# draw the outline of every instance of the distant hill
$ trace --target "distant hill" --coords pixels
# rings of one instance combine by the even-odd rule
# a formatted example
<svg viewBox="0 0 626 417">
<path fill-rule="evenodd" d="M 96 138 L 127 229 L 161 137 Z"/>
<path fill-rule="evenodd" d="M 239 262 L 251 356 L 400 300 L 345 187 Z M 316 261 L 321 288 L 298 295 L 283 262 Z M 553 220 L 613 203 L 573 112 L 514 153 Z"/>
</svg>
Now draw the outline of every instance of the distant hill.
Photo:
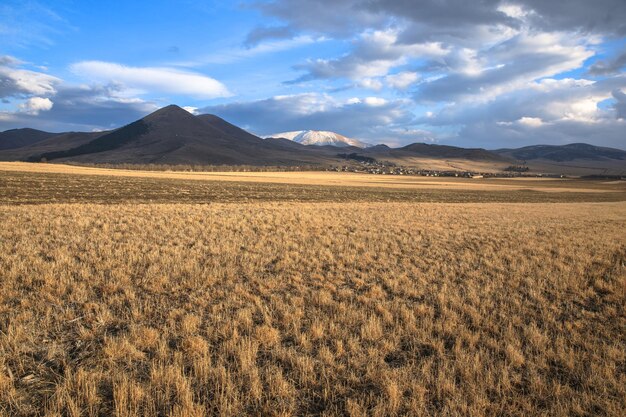
<svg viewBox="0 0 626 417">
<path fill-rule="evenodd" d="M 394 149 L 387 152 L 399 154 L 401 153 L 429 157 L 456 159 L 466 159 L 476 161 L 511 162 L 509 158 L 481 148 L 464 148 L 442 145 L 419 143 L 414 143 L 401 148 Z"/>
<path fill-rule="evenodd" d="M 53 133 L 27 128 L 20 129 L 13 129 L 2 132 L 0 132 L 0 150 L 13 149 L 31 145 L 42 141 L 56 135 L 57 134 Z"/>
<path fill-rule="evenodd" d="M 541 159 L 558 162 L 564 162 L 584 159 L 596 161 L 605 159 L 618 160 L 626 160 L 626 151 L 606 147 L 602 147 L 581 143 L 575 143 L 560 146 L 554 145 L 539 145 L 531 146 L 515 149 L 502 149 L 494 151 L 501 155 L 505 155 L 516 159 L 529 161 Z"/>
<path fill-rule="evenodd" d="M 371 145 L 356 139 L 346 137 L 337 133 L 328 131 L 306 130 L 299 131 L 294 131 L 273 134 L 265 137 L 267 138 L 284 138 L 305 145 L 313 145 L 324 146 L 328 145 L 332 146 L 341 147 L 352 146 L 360 148 L 365 148 L 371 146 Z"/>
</svg>

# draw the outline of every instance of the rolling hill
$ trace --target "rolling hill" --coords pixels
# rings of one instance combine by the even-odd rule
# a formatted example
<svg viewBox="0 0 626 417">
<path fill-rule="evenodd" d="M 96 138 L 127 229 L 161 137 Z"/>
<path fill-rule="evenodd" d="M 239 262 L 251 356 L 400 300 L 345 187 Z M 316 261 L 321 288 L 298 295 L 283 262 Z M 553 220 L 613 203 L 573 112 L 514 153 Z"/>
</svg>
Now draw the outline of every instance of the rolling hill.
<svg viewBox="0 0 626 417">
<path fill-rule="evenodd" d="M 3 150 L 19 148 L 37 143 L 56 135 L 57 134 L 28 128 L 23 128 L 21 129 L 12 129 L 0 133 L 0 150 Z"/>
<path fill-rule="evenodd" d="M 565 162 L 584 159 L 596 161 L 603 160 L 626 160 L 626 151 L 612 148 L 602 147 L 581 143 L 575 143 L 560 146 L 550 145 L 539 145 L 531 146 L 515 149 L 501 149 L 495 151 L 496 153 L 514 158 L 518 160 L 530 161 L 540 159 L 558 162 Z"/>
<path fill-rule="evenodd" d="M 560 172 L 572 175 L 617 175 L 626 176 L 626 151 L 607 147 L 601 147 L 583 143 L 574 143 L 563 145 L 537 145 L 524 147 L 516 149 L 500 149 L 493 152 L 497 154 L 515 159 L 517 163 L 528 166 L 530 170 L 537 172 Z"/>
</svg>

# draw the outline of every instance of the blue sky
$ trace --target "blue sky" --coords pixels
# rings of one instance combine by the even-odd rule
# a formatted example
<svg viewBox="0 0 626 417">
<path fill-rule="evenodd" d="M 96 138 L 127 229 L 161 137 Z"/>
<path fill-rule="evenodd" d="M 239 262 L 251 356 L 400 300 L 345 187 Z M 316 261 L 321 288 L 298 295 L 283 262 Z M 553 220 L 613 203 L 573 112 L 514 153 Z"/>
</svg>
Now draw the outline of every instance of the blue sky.
<svg viewBox="0 0 626 417">
<path fill-rule="evenodd" d="M 110 129 L 126 124 L 172 102 L 197 113 L 214 113 L 259 135 L 302 129 L 330 130 L 368 142 L 395 145 L 424 142 L 488 148 L 513 147 L 539 143 L 558 144 L 580 142 L 626 148 L 626 3 L 622 0 L 514 1 L 404 0 L 144 1 L 3 1 L 0 5 L 0 130 L 26 126 L 51 131 Z"/>
</svg>

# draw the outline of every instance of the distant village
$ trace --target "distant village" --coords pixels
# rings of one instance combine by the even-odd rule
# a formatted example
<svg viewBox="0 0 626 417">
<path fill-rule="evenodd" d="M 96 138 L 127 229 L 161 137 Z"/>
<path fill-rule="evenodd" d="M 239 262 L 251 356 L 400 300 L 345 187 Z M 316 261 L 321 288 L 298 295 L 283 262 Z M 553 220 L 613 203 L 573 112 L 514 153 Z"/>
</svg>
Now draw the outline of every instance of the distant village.
<svg viewBox="0 0 626 417">
<path fill-rule="evenodd" d="M 352 163 L 339 166 L 331 166 L 327 171 L 363 173 L 382 175 L 407 175 L 433 177 L 443 177 L 480 178 L 503 178 L 526 177 L 564 178 L 567 176 L 560 174 L 552 174 L 530 173 L 528 167 L 524 166 L 510 166 L 501 172 L 482 172 L 451 170 L 442 170 L 422 169 L 411 167 L 402 167 L 389 162 L 382 162 L 375 159 L 354 154 L 338 154 L 337 156 L 344 158 Z"/>
</svg>

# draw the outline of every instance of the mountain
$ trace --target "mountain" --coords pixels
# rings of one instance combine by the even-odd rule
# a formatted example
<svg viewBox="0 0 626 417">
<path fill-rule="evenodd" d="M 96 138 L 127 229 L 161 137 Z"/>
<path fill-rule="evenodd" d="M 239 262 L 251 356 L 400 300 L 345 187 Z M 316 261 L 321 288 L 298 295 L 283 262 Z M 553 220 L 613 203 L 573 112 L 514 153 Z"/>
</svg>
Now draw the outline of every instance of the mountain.
<svg viewBox="0 0 626 417">
<path fill-rule="evenodd" d="M 493 151 L 432 144 L 415 143 L 397 149 L 381 145 L 359 148 L 365 144 L 331 132 L 304 131 L 279 134 L 272 138 L 262 139 L 214 115 L 207 114 L 196 116 L 175 105 L 170 105 L 140 119 L 114 130 L 99 132 L 68 132 L 56 134 L 29 129 L 15 129 L 0 133 L 0 160 L 40 161 L 44 160 L 56 162 L 162 164 L 289 166 L 309 165 L 322 167 L 364 163 L 404 166 L 430 170 L 487 172 L 502 171 L 508 167 L 522 165 L 529 168 L 529 173 L 552 173 L 574 175 L 626 175 L 626 151 L 583 144 L 573 144 L 561 146 L 543 145 Z M 305 143 L 316 143 L 312 147 Z"/>
<path fill-rule="evenodd" d="M 56 135 L 57 134 L 28 128 L 23 128 L 21 129 L 12 129 L 0 133 L 0 150 L 13 149 L 31 145 L 42 141 Z"/>
<path fill-rule="evenodd" d="M 267 136 L 265 138 L 282 138 L 291 140 L 304 145 L 316 145 L 321 146 L 328 145 L 340 147 L 352 146 L 360 148 L 365 148 L 371 146 L 371 145 L 355 139 L 346 137 L 337 133 L 328 131 L 303 130 L 301 131 L 295 131 L 279 133 Z"/>
<path fill-rule="evenodd" d="M 145 117 L 120 128 L 111 131 L 92 133 L 71 132 L 57 135 L 33 145 L 11 150 L 0 152 L 0 159 L 6 160 L 53 161 L 69 161 L 95 163 L 148 163 L 171 164 L 287 165 L 316 164 L 327 164 L 333 162 L 333 158 L 323 153 L 301 152 L 305 146 L 294 143 L 287 147 L 282 141 L 266 141 L 239 128 L 214 115 L 195 116 L 178 106 L 171 105 L 160 109 Z"/>
<path fill-rule="evenodd" d="M 203 114 L 201 115 L 195 116 L 209 124 L 216 129 L 226 134 L 239 139 L 248 140 L 253 140 L 255 141 L 259 139 L 258 137 L 226 121 L 215 115 L 209 114 Z"/>
<path fill-rule="evenodd" d="M 542 159 L 557 162 L 565 162 L 577 160 L 591 160 L 598 161 L 607 159 L 614 160 L 626 160 L 626 151 L 606 147 L 602 147 L 581 143 L 574 143 L 560 146 L 554 145 L 539 145 L 531 146 L 515 149 L 505 149 L 495 150 L 496 153 L 514 158 L 518 160 L 527 161 Z"/>
</svg>

